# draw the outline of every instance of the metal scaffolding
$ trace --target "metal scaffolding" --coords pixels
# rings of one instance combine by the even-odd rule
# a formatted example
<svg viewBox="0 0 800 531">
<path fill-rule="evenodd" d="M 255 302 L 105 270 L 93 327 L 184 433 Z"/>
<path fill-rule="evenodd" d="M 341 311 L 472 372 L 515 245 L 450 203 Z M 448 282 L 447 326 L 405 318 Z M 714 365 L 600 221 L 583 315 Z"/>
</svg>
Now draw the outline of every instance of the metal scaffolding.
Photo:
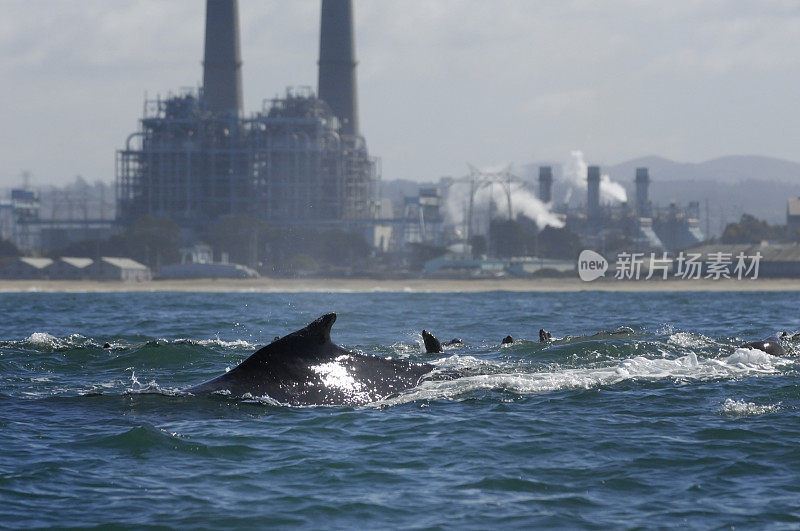
<svg viewBox="0 0 800 531">
<path fill-rule="evenodd" d="M 327 104 L 317 98 L 310 89 L 287 90 L 285 98 L 266 101 L 262 111 L 245 119 L 209 112 L 201 95 L 192 92 L 147 102 L 139 130 L 128 138 L 125 149 L 118 151 L 116 165 L 117 202 L 120 221 L 130 223 L 147 214 L 173 218 L 182 227 L 200 231 L 221 217 L 234 214 L 247 214 L 278 225 L 333 223 L 373 219 L 379 178 L 376 159 L 369 157 L 363 137 L 341 135 L 338 123 Z"/>
</svg>

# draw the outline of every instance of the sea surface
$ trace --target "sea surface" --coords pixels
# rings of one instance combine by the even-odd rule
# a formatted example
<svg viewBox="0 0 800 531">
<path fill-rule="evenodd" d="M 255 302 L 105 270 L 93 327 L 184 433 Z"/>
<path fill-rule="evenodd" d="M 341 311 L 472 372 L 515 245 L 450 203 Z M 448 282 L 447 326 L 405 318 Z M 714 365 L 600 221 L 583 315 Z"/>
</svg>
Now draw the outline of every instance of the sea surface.
<svg viewBox="0 0 800 531">
<path fill-rule="evenodd" d="M 371 293 L 240 294 L 136 293 L 0 293 L 0 526 L 10 528 L 91 526 L 201 528 L 442 528 L 446 529 L 688 527 L 800 528 L 800 390 L 797 358 L 773 356 L 737 346 L 784 331 L 800 331 L 800 293 Z M 335 343 L 365 353 L 432 363 L 458 378 L 427 381 L 397 396 L 361 407 L 289 407 L 265 397 L 177 396 L 174 392 L 232 369 L 258 348 L 330 311 L 339 313 L 331 335 Z M 466 345 L 434 356 L 422 353 L 420 333 L 424 327 L 443 340 L 460 337 Z M 552 344 L 537 343 L 540 327 L 553 333 Z M 788 352 L 800 353 L 800 342 L 786 341 Z M 501 339 L 510 334 L 518 341 L 501 347 Z"/>
</svg>

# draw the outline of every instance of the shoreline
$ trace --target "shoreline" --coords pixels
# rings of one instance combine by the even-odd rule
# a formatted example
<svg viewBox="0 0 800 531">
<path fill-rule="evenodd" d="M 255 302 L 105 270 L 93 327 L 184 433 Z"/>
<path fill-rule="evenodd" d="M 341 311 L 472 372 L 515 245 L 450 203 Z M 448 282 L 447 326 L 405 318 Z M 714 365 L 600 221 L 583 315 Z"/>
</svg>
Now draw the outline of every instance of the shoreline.
<svg viewBox="0 0 800 531">
<path fill-rule="evenodd" d="M 0 280 L 0 293 L 24 293 L 28 292 L 65 293 L 168 292 L 244 293 L 365 292 L 409 292 L 432 293 L 505 291 L 514 292 L 568 292 L 591 291 L 646 292 L 753 291 L 800 291 L 800 279 L 688 280 L 623 281 L 605 280 L 586 282 L 576 278 L 504 279 L 461 280 L 457 279 L 403 279 L 381 280 L 362 278 L 271 278 L 263 277 L 256 279 L 202 279 L 153 281 L 143 282 L 59 280 Z"/>
</svg>

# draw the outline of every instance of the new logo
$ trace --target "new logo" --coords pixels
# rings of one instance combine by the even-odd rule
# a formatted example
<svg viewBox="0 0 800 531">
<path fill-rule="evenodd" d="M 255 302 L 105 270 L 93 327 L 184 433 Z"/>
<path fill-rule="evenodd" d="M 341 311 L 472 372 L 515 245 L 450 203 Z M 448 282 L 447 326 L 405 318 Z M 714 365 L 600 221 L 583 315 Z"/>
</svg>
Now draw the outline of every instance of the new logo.
<svg viewBox="0 0 800 531">
<path fill-rule="evenodd" d="M 578 273 L 581 280 L 588 282 L 603 276 L 608 268 L 608 262 L 603 256 L 598 253 L 591 250 L 583 250 L 580 254 L 578 260 Z"/>
</svg>

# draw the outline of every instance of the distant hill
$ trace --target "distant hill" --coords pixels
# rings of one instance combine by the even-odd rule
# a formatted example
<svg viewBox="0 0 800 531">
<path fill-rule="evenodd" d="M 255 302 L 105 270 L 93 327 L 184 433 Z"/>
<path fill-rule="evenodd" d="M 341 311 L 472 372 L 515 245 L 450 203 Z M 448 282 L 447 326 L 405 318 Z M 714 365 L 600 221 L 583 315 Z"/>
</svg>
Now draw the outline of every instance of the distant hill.
<svg viewBox="0 0 800 531">
<path fill-rule="evenodd" d="M 788 198 L 800 196 L 800 163 L 775 158 L 759 156 L 726 156 L 699 163 L 682 163 L 656 156 L 649 156 L 631 160 L 602 169 L 626 187 L 629 197 L 634 197 L 634 185 L 635 167 L 648 167 L 651 179 L 650 198 L 657 205 L 668 205 L 671 201 L 683 206 L 690 201 L 700 201 L 701 207 L 702 229 L 706 228 L 705 212 L 707 199 L 709 216 L 708 224 L 712 234 L 720 234 L 726 223 L 738 220 L 742 213 L 751 214 L 772 224 L 784 224 L 786 220 L 786 204 Z"/>
<path fill-rule="evenodd" d="M 679 205 L 685 205 L 691 201 L 700 201 L 701 227 L 705 231 L 706 200 L 708 200 L 709 225 L 712 235 L 721 234 L 726 223 L 739 220 L 741 214 L 746 213 L 773 224 L 786 224 L 787 199 L 800 196 L 800 179 L 795 183 L 790 183 L 777 181 L 769 182 L 758 180 L 745 180 L 734 183 L 723 183 L 718 181 L 698 180 L 692 182 L 675 180 L 671 181 L 652 181 L 650 188 L 650 197 L 654 204 L 664 206 L 673 202 Z M 627 187 L 629 197 L 634 197 L 634 185 L 630 182 Z"/>
<path fill-rule="evenodd" d="M 636 167 L 648 167 L 652 181 L 675 181 L 695 180 L 700 181 L 714 181 L 722 183 L 737 183 L 741 181 L 765 181 L 789 183 L 800 183 L 800 163 L 775 158 L 759 156 L 726 156 L 699 163 L 681 163 L 657 156 L 648 156 L 631 160 L 602 169 L 617 180 L 624 181 L 628 178 L 633 179 Z"/>
</svg>

